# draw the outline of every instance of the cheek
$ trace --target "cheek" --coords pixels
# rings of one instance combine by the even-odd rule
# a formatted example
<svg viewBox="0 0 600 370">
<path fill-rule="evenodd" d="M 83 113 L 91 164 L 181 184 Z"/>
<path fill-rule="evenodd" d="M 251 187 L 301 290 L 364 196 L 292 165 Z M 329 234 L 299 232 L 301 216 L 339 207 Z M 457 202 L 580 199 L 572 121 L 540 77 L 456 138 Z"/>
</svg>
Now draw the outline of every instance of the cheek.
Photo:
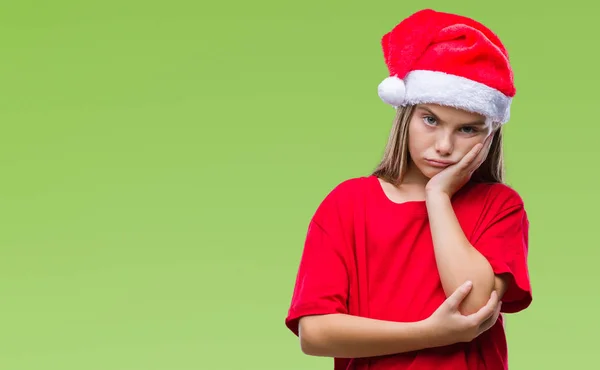
<svg viewBox="0 0 600 370">
<path fill-rule="evenodd" d="M 408 142 L 408 149 L 409 153 L 413 158 L 417 155 L 422 151 L 422 145 L 421 140 L 418 139 L 418 136 L 414 135 L 409 135 Z"/>
<path fill-rule="evenodd" d="M 474 148 L 477 144 L 484 143 L 486 138 L 486 134 L 482 134 L 464 141 L 461 144 L 461 151 L 462 155 L 465 155 Z"/>
<path fill-rule="evenodd" d="M 425 149 L 429 140 L 429 136 L 432 135 L 428 131 L 423 125 L 419 125 L 418 122 L 414 122 L 409 126 L 408 133 L 408 145 L 409 151 L 413 152 L 419 152 Z"/>
</svg>

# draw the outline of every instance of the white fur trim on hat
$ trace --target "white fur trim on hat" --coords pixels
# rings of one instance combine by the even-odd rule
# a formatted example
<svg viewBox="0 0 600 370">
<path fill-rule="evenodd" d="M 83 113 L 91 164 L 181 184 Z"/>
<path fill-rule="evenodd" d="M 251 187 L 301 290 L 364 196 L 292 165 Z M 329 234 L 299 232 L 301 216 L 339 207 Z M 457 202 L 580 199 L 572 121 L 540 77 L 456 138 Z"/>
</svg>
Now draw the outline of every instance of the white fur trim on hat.
<svg viewBox="0 0 600 370">
<path fill-rule="evenodd" d="M 383 101 L 396 107 L 400 106 L 430 103 L 454 107 L 483 115 L 494 122 L 505 123 L 509 120 L 512 99 L 501 92 L 488 86 L 466 78 L 441 72 L 424 70 L 416 70 L 407 74 L 404 81 L 396 82 L 397 77 L 387 77 L 379 86 L 379 95 Z"/>
<path fill-rule="evenodd" d="M 385 79 L 379 84 L 378 89 L 378 94 L 381 99 L 386 103 L 395 107 L 403 106 L 406 92 L 404 81 L 395 76 L 390 76 Z"/>
</svg>

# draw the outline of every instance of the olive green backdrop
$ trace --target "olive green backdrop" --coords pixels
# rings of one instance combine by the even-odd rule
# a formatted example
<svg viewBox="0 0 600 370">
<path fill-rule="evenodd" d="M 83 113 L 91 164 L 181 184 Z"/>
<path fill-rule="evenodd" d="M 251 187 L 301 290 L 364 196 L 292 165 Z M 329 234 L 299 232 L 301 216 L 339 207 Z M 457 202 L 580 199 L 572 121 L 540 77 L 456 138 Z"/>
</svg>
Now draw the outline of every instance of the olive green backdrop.
<svg viewBox="0 0 600 370">
<path fill-rule="evenodd" d="M 531 220 L 531 275 L 535 298 L 530 310 L 508 318 L 511 370 L 590 368 L 597 360 L 598 299 L 597 234 L 599 128 L 596 116 L 598 79 L 595 5 L 580 0 L 558 3 L 513 1 L 495 2 L 301 1 L 40 1 L 4 1 L 0 6 L 1 55 L 0 65 L 0 370 L 52 370 L 331 369 L 331 360 L 302 356 L 295 338 L 283 326 L 308 220 L 325 194 L 342 179 L 368 174 L 380 157 L 393 119 L 393 110 L 380 101 L 375 88 L 386 75 L 379 44 L 380 37 L 404 17 L 423 7 L 466 14 L 486 23 L 499 34 L 512 54 L 518 91 L 506 140 L 509 181 L 526 200 Z"/>
</svg>

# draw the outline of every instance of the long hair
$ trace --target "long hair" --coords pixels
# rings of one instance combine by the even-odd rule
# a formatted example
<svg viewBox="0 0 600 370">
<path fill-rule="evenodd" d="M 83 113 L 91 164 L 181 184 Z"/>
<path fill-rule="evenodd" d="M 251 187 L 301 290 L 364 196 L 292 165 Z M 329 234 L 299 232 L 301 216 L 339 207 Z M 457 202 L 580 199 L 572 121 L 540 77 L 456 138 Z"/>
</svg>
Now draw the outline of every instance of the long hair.
<svg viewBox="0 0 600 370">
<path fill-rule="evenodd" d="M 410 158 L 408 147 L 408 128 L 414 112 L 414 106 L 398 107 L 392 128 L 385 147 L 382 159 L 372 174 L 396 186 L 401 184 L 405 175 Z M 494 127 L 493 137 L 488 156 L 479 168 L 472 175 L 470 181 L 481 183 L 504 183 L 504 171 L 505 173 L 503 154 L 502 126 L 496 124 Z"/>
</svg>

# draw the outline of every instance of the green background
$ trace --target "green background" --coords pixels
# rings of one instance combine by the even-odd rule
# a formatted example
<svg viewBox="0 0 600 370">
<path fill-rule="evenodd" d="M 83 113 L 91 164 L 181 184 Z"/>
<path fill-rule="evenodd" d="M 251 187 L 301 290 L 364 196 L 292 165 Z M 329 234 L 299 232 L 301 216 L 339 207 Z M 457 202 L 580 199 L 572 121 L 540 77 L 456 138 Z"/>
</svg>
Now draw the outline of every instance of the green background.
<svg viewBox="0 0 600 370">
<path fill-rule="evenodd" d="M 511 370 L 589 368 L 597 361 L 598 299 L 597 234 L 599 133 L 597 118 L 596 12 L 584 2 L 479 2 L 317 1 L 78 1 L 4 1 L 0 7 L 1 54 L 0 63 L 0 218 L 0 370 L 53 370 L 331 369 L 331 359 L 305 357 L 284 323 L 308 220 L 325 194 L 342 179 L 368 174 L 380 158 L 393 118 L 393 110 L 379 100 L 375 88 L 386 75 L 379 44 L 380 37 L 404 17 L 424 6 L 464 14 L 484 22 L 499 34 L 511 53 L 518 90 L 506 136 L 508 182 L 524 196 L 531 219 L 530 266 L 535 300 L 528 311 L 508 317 Z"/>
</svg>

